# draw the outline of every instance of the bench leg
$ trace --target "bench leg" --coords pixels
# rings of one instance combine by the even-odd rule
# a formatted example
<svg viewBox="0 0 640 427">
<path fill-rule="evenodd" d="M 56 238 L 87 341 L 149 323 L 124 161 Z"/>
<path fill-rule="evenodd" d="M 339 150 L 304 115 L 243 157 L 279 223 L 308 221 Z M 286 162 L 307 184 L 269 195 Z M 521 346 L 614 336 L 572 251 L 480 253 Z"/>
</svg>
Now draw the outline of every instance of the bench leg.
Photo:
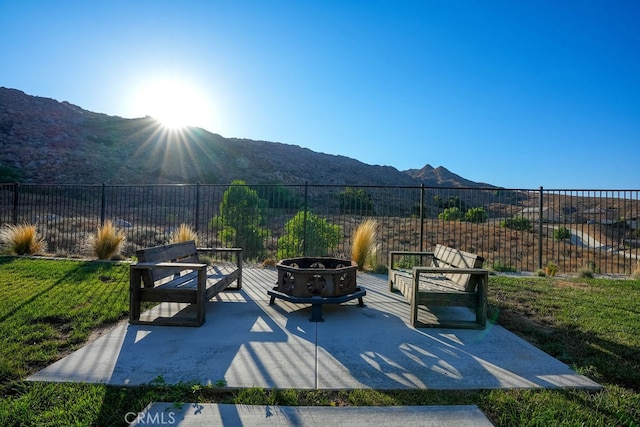
<svg viewBox="0 0 640 427">
<path fill-rule="evenodd" d="M 312 315 L 310 319 L 308 319 L 312 322 L 324 322 L 324 320 L 322 317 L 322 304 L 312 304 Z"/>
<path fill-rule="evenodd" d="M 138 322 L 140 318 L 141 304 L 140 297 L 141 273 L 138 269 L 131 269 L 130 272 L 130 307 L 129 320 L 132 325 Z"/>
<path fill-rule="evenodd" d="M 483 276 L 477 285 L 478 301 L 476 309 L 476 321 L 480 327 L 485 328 L 487 319 L 487 298 L 488 280 L 488 276 Z"/>
<path fill-rule="evenodd" d="M 418 323 L 418 311 L 419 289 L 419 272 L 414 272 L 413 287 L 411 291 L 410 312 L 410 322 L 413 327 L 416 327 Z"/>
<path fill-rule="evenodd" d="M 196 299 L 196 322 L 198 326 L 202 325 L 205 321 L 206 305 L 207 301 L 206 292 L 206 270 L 198 270 L 198 289 Z"/>
<path fill-rule="evenodd" d="M 363 298 L 362 297 L 358 297 L 358 306 L 361 307 L 365 307 L 365 305 L 363 301 Z"/>
</svg>

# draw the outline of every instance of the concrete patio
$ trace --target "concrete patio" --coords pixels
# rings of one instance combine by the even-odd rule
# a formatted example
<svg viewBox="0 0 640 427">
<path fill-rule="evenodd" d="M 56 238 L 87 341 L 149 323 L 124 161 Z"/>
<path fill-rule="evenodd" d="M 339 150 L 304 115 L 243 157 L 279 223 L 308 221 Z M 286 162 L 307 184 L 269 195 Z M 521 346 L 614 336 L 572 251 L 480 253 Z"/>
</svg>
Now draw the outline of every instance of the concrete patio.
<svg viewBox="0 0 640 427">
<path fill-rule="evenodd" d="M 326 305 L 323 309 L 324 322 L 309 322 L 311 307 L 278 300 L 270 307 L 267 291 L 273 287 L 277 274 L 274 269 L 247 268 L 244 272 L 243 290 L 222 292 L 208 304 L 205 324 L 198 328 L 130 325 L 122 324 L 73 353 L 27 378 L 33 381 L 80 382 L 132 386 L 149 383 L 161 379 L 167 383 L 192 382 L 235 388 L 249 387 L 311 389 L 430 389 L 449 390 L 515 388 L 580 388 L 598 390 L 601 386 L 499 326 L 490 324 L 483 330 L 438 329 L 434 328 L 416 329 L 408 325 L 409 305 L 401 295 L 389 292 L 386 276 L 358 273 L 357 285 L 366 288 L 365 307 L 357 307 L 357 301 L 336 305 Z M 185 308 L 177 304 L 164 303 L 147 312 L 145 316 L 170 315 Z M 473 315 L 465 309 L 445 309 L 437 313 L 421 312 L 435 322 L 440 317 L 450 315 Z"/>
</svg>

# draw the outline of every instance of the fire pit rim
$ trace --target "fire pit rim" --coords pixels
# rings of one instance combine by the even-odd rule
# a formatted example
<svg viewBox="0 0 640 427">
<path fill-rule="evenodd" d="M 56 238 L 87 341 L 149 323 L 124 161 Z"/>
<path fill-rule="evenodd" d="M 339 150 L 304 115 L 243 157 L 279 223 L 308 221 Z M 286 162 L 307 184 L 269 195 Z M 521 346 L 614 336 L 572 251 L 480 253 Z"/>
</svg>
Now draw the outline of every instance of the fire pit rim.
<svg viewBox="0 0 640 427">
<path fill-rule="evenodd" d="M 333 271 L 350 270 L 357 267 L 357 263 L 352 260 L 335 257 L 296 257 L 292 258 L 281 259 L 275 266 L 279 269 L 297 271 L 320 272 L 329 270 Z M 337 264 L 343 264 L 343 267 L 303 267 L 291 265 L 289 264 L 297 264 L 304 263 L 312 264 L 316 262 L 327 264 L 322 261 L 329 261 L 334 262 Z M 297 260 L 304 260 L 307 262 L 302 262 Z"/>
</svg>

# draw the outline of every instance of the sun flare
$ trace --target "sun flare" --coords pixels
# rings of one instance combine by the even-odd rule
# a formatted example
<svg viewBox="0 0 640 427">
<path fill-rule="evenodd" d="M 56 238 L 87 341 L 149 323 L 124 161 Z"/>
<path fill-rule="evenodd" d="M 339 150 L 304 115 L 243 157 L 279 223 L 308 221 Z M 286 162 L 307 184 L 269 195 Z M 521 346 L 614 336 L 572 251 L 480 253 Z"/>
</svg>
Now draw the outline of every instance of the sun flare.
<svg viewBox="0 0 640 427">
<path fill-rule="evenodd" d="M 208 127 L 212 116 L 210 104 L 203 92 L 187 81 L 173 78 L 159 78 L 147 82 L 141 87 L 135 98 L 135 102 L 139 111 L 158 120 L 166 129 L 181 129 L 188 126 Z"/>
</svg>

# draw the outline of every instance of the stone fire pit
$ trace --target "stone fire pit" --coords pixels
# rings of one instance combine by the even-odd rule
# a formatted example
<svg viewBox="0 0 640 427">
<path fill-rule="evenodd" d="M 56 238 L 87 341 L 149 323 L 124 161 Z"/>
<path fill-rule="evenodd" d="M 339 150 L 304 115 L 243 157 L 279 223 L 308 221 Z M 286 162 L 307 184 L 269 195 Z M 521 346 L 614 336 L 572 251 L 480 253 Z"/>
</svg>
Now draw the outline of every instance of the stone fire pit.
<svg viewBox="0 0 640 427">
<path fill-rule="evenodd" d="M 357 265 L 349 260 L 325 257 L 302 257 L 296 258 L 284 259 L 277 263 L 278 277 L 277 286 L 267 293 L 271 296 L 270 305 L 274 304 L 276 298 L 296 303 L 312 303 L 312 314 L 311 321 L 322 322 L 322 304 L 332 303 L 337 304 L 358 298 L 359 306 L 364 306 L 362 297 L 367 294 L 365 290 L 356 286 Z"/>
</svg>

